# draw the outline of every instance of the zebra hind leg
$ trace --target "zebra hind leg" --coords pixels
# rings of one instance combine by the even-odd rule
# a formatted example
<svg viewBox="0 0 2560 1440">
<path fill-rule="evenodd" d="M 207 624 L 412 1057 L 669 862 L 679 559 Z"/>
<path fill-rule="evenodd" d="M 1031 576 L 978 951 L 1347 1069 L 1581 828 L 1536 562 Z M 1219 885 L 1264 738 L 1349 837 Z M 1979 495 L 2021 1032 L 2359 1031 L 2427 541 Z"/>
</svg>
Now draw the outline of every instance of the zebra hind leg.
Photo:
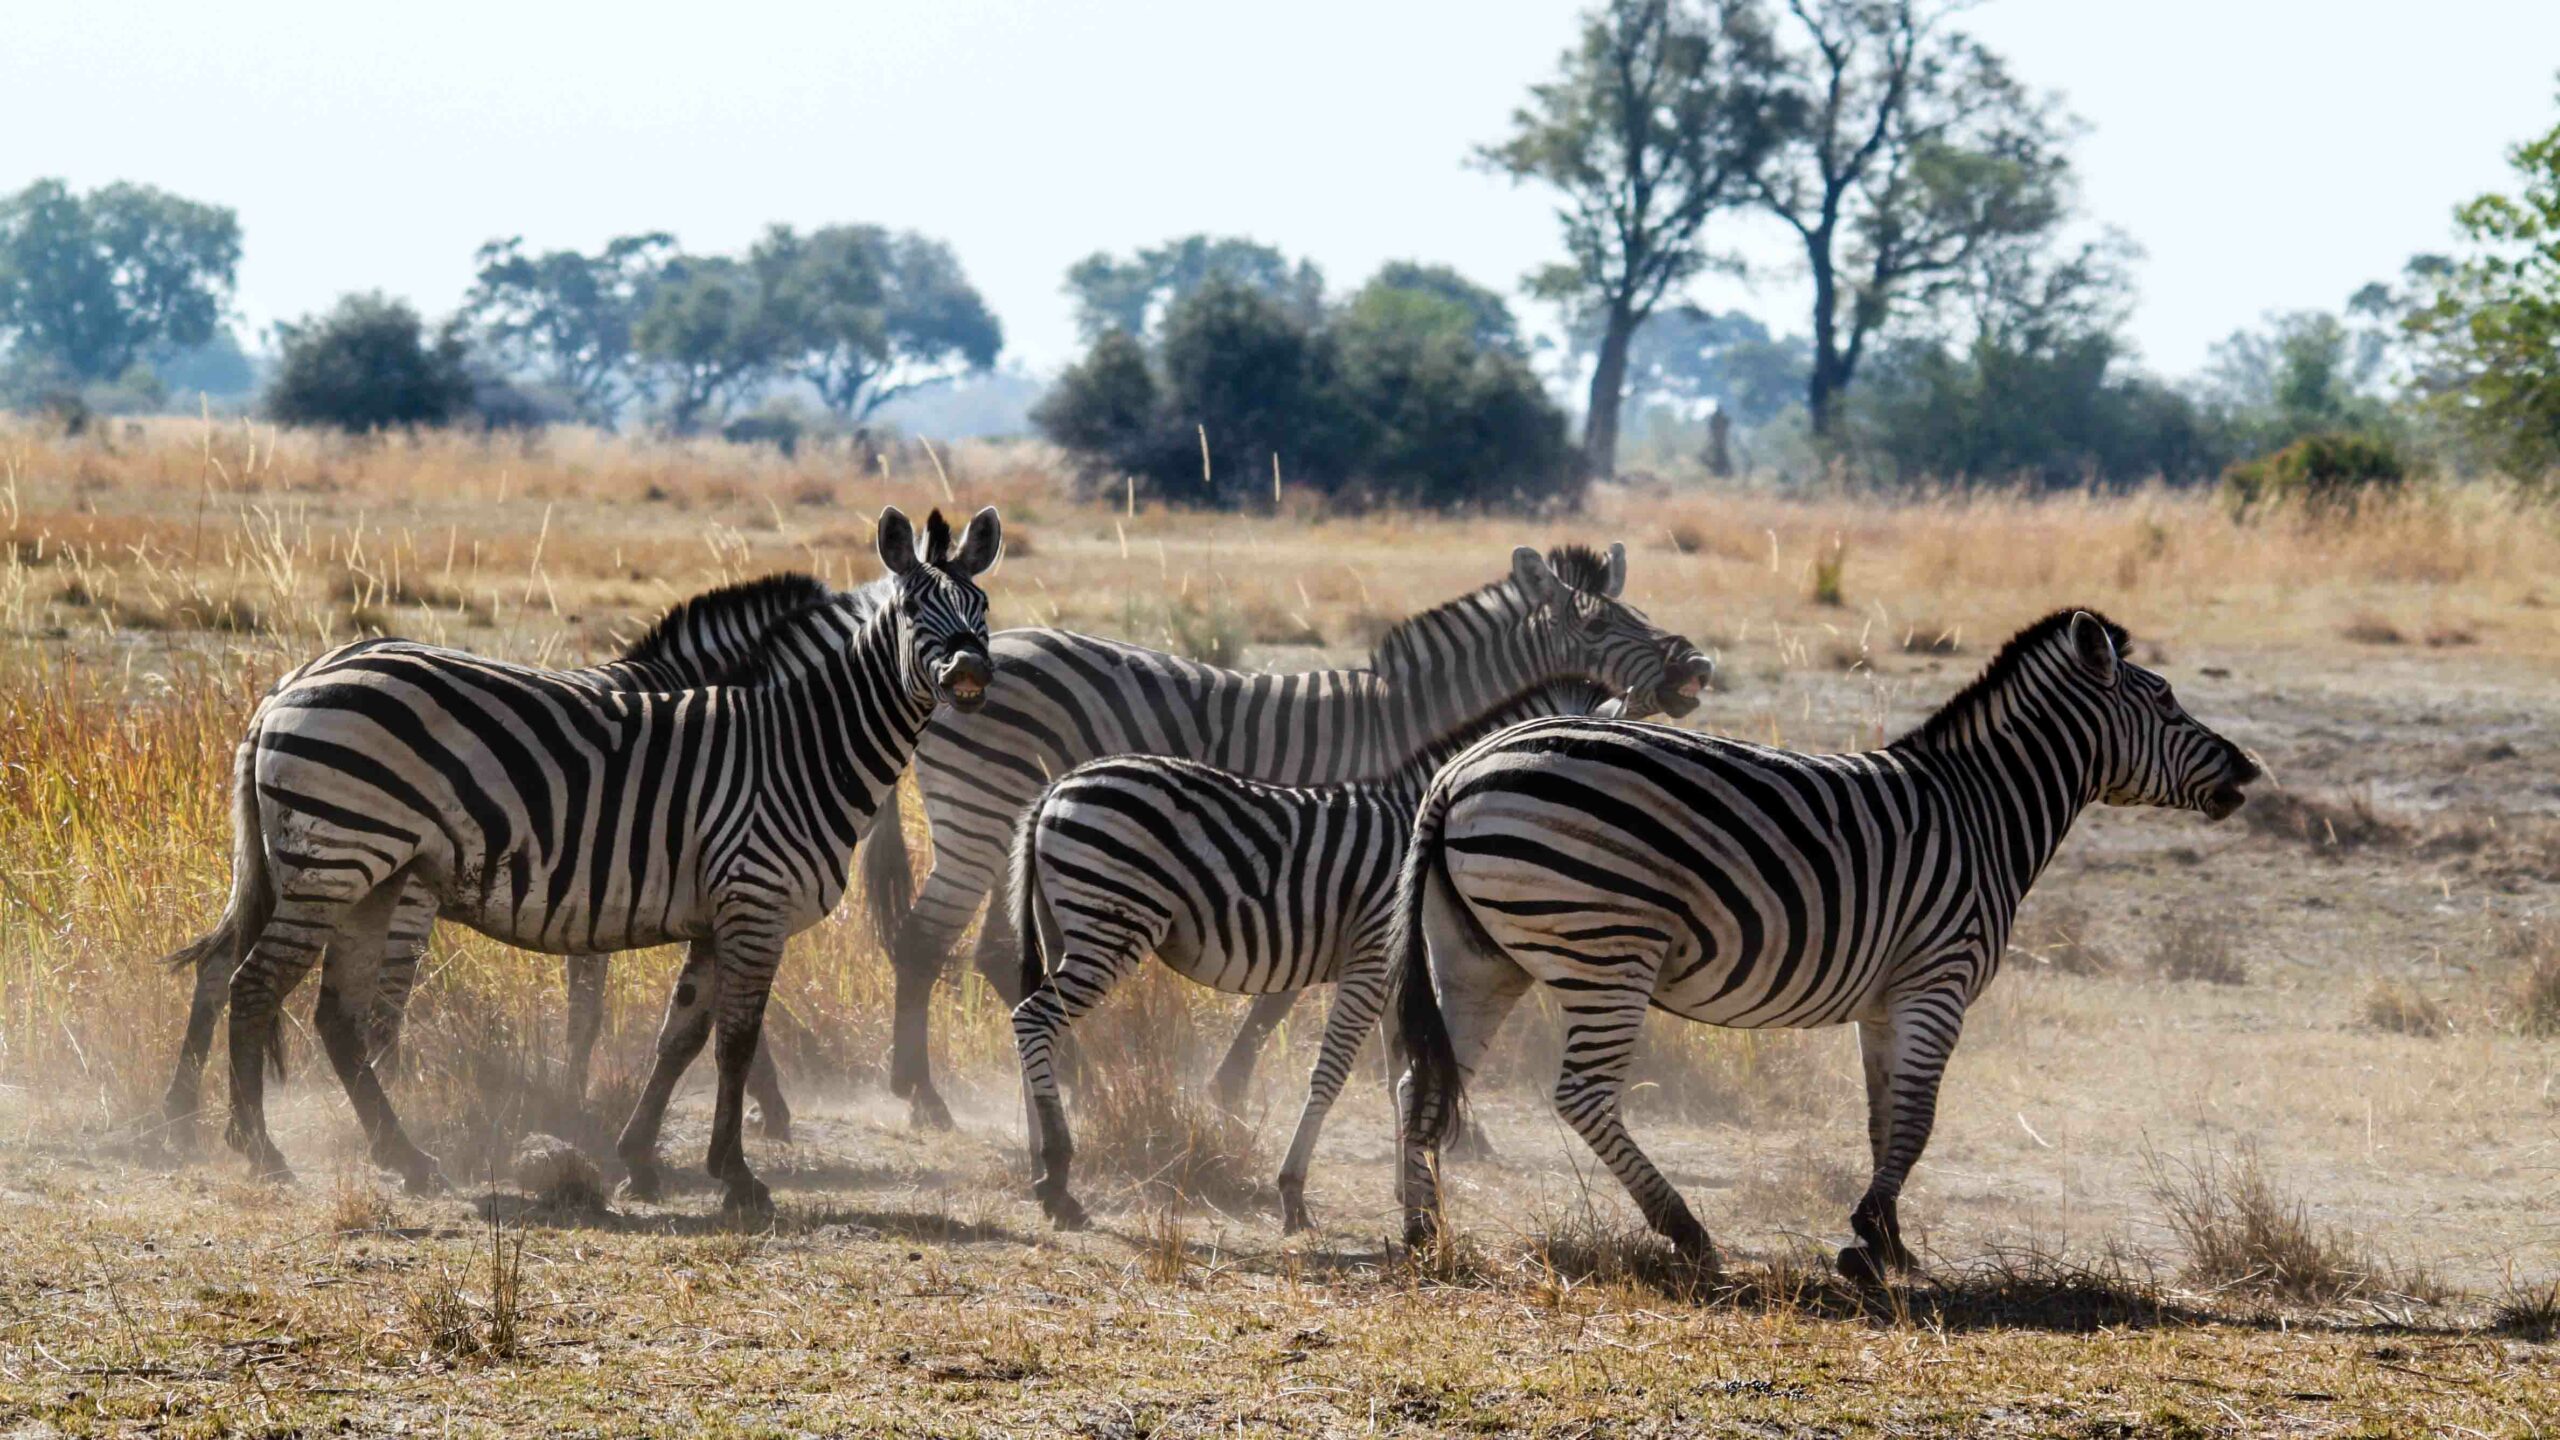
<svg viewBox="0 0 2560 1440">
<path fill-rule="evenodd" d="M 433 896 L 421 883 L 409 882 L 390 916 L 387 943 L 375 975 L 372 1004 L 366 1022 L 365 1048 L 377 1076 L 398 1073 L 405 1016 L 432 933 L 437 911 Z"/>
<path fill-rule="evenodd" d="M 293 1174 L 268 1132 L 265 1116 L 265 1082 L 270 1054 L 285 999 L 319 960 L 333 937 L 344 904 L 335 898 L 284 896 L 233 974 L 229 994 L 228 1034 L 230 1114 L 225 1141 L 248 1160 L 257 1178 L 290 1183 Z"/>
<path fill-rule="evenodd" d="M 609 967 L 607 955 L 574 954 L 561 957 L 566 996 L 565 1069 L 562 1088 L 572 1110 L 584 1110 L 594 1050 L 603 1024 Z"/>
<path fill-rule="evenodd" d="M 1652 975 L 1649 967 L 1638 979 L 1641 987 L 1606 991 L 1578 990 L 1565 1006 L 1564 1056 L 1553 1097 L 1557 1110 L 1620 1181 L 1652 1227 L 1684 1257 L 1711 1269 L 1715 1262 L 1710 1237 L 1676 1189 L 1632 1140 L 1621 1115 L 1625 1085 L 1648 1002 Z"/>
<path fill-rule="evenodd" d="M 1472 919 L 1458 912 L 1443 880 L 1434 877 L 1426 884 L 1420 907 L 1431 980 L 1425 992 L 1432 995 L 1450 1043 L 1450 1052 L 1463 1087 L 1469 1084 L 1503 1022 L 1532 983 L 1530 975 L 1485 938 Z M 1398 1183 L 1407 1245 L 1422 1247 L 1442 1232 L 1437 1147 L 1421 1138 L 1442 1132 L 1451 1098 L 1415 1081 L 1425 1067 L 1412 1063 L 1398 1082 L 1400 1168 Z M 1416 983 L 1409 974 L 1402 983 Z"/>
<path fill-rule="evenodd" d="M 751 1062 L 747 1082 L 748 1091 L 756 1101 L 759 1109 L 759 1132 L 768 1140 L 787 1142 L 791 1140 L 793 1112 L 782 1091 L 772 1041 L 767 1037 L 758 1044 Z"/>
<path fill-rule="evenodd" d="M 323 1047 L 365 1131 L 375 1163 L 400 1173 L 410 1194 L 433 1194 L 448 1188 L 434 1159 L 409 1140 L 382 1086 L 372 1060 L 367 1020 L 378 1013 L 373 1001 L 385 954 L 385 932 L 401 885 L 395 879 L 353 908 L 326 951 L 314 1023 Z"/>
<path fill-rule="evenodd" d="M 163 1098 L 163 1113 L 173 1145 L 183 1154 L 192 1154 L 200 1147 L 199 1123 L 203 1074 L 218 1025 L 223 1016 L 240 955 L 226 945 L 204 949 L 199 955 L 187 1023 L 173 1076 Z"/>
<path fill-rule="evenodd" d="M 958 937 L 989 888 L 981 877 L 959 878 L 956 863 L 947 861 L 938 849 L 941 831 L 937 828 L 937 860 L 890 947 L 895 989 L 889 1086 L 892 1094 L 910 1101 L 910 1123 L 914 1128 L 948 1130 L 953 1124 L 950 1111 L 932 1081 L 929 1045 L 929 1017 L 933 992 Z"/>
<path fill-rule="evenodd" d="M 1079 1230 L 1088 1227 L 1088 1216 L 1068 1188 L 1073 1145 L 1058 1087 L 1058 1042 L 1072 1024 L 1101 1001 L 1136 966 L 1143 952 L 1135 945 L 1079 947 L 1070 937 L 1054 953 L 1058 956 L 1044 981 L 1013 1009 L 1013 1023 L 1031 1117 L 1037 1175 L 1033 1190 L 1056 1229 Z"/>
</svg>

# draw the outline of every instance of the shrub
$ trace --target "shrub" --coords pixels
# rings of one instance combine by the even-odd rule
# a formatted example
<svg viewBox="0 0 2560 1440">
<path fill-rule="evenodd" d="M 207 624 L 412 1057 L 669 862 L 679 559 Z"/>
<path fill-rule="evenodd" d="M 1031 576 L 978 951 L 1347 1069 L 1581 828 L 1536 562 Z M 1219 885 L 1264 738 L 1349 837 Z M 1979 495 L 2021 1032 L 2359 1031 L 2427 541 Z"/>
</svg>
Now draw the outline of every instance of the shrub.
<svg viewBox="0 0 2560 1440">
<path fill-rule="evenodd" d="M 2199 915 L 2181 913 L 2162 922 L 2152 960 L 2155 971 L 2164 979 L 2174 982 L 2196 981 L 2227 986 L 2241 985 L 2247 982 L 2247 968 L 2231 946 L 2225 923 Z"/>
<path fill-rule="evenodd" d="M 346 297 L 327 315 L 282 328 L 279 367 L 266 401 L 270 416 L 287 425 L 327 427 L 363 434 L 389 428 L 444 425 L 467 414 L 475 384 L 466 367 L 461 339 L 450 329 L 430 340 L 415 309 L 375 293 Z"/>
<path fill-rule="evenodd" d="M 1433 506 L 1485 503 L 1528 505 L 1572 498 L 1581 474 L 1561 414 L 1525 361 L 1506 346 L 1486 342 L 1479 315 L 1442 294 L 1399 288 L 1381 277 L 1329 318 L 1315 319 L 1249 285 L 1214 278 L 1173 301 L 1152 344 L 1118 328 L 1102 334 L 1032 413 L 1044 435 L 1071 453 L 1088 488 L 1116 493 L 1125 476 L 1141 477 L 1151 494 L 1178 504 L 1232 509 L 1277 501 L 1275 480 L 1355 503 L 1378 499 Z"/>
<path fill-rule="evenodd" d="M 2223 499 L 2235 518 L 2246 518 L 2265 509 L 2295 506 L 2317 514 L 2351 510 L 2369 496 L 2396 494 L 2408 477 L 2409 466 L 2397 446 L 2385 438 L 2355 433 L 2325 433 L 2305 437 L 2273 453 L 2230 465 L 2222 476 Z"/>
<path fill-rule="evenodd" d="M 2156 1154 L 2146 1154 L 2151 1190 L 2189 1253 L 2188 1274 L 2196 1281 L 2219 1288 L 2255 1291 L 2280 1298 L 2319 1303 L 2340 1299 L 2365 1287 L 2376 1269 L 2357 1258 L 2336 1231 L 2314 1229 L 2303 1201 L 2280 1192 L 2253 1149 L 2245 1148 L 2229 1161 L 2210 1153 L 2186 1163 L 2167 1162 Z"/>
<path fill-rule="evenodd" d="M 2367 993 L 2364 1008 L 2366 1023 L 2373 1028 L 2388 1033 L 2427 1038 L 2440 1036 L 2446 1028 L 2446 1016 L 2440 1003 L 2403 981 L 2378 981 Z"/>
</svg>

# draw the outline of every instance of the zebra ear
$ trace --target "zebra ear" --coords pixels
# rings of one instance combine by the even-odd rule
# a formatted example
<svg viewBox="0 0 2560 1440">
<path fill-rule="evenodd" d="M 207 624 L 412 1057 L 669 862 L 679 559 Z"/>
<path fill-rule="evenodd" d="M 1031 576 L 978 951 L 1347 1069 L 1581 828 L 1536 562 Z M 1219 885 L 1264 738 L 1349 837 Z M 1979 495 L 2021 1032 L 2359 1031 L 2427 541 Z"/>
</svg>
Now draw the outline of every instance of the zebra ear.
<svg viewBox="0 0 2560 1440">
<path fill-rule="evenodd" d="M 1524 597 L 1533 605 L 1553 603 L 1564 589 L 1561 579 L 1557 576 L 1544 555 L 1533 547 L 1524 545 L 1515 548 L 1512 557 L 1512 578 Z"/>
<path fill-rule="evenodd" d="M 1626 550 L 1623 542 L 1612 542 L 1607 553 L 1607 572 L 1603 592 L 1606 597 L 1616 599 L 1622 594 L 1626 578 L 1627 568 Z"/>
<path fill-rule="evenodd" d="M 985 507 L 971 519 L 954 554 L 945 569 L 954 575 L 968 577 L 983 573 L 994 565 L 1002 553 L 1001 521 L 994 506 Z"/>
<path fill-rule="evenodd" d="M 878 520 L 876 541 L 879 557 L 885 568 L 893 575 L 906 575 L 915 570 L 920 563 L 916 548 L 913 526 L 904 514 L 894 506 L 885 507 Z"/>
<path fill-rule="evenodd" d="M 2118 654 L 2106 626 L 2088 611 L 2077 611 L 2072 617 L 2069 634 L 2075 656 L 2093 679 L 2103 687 L 2113 688 L 2118 678 Z"/>
</svg>

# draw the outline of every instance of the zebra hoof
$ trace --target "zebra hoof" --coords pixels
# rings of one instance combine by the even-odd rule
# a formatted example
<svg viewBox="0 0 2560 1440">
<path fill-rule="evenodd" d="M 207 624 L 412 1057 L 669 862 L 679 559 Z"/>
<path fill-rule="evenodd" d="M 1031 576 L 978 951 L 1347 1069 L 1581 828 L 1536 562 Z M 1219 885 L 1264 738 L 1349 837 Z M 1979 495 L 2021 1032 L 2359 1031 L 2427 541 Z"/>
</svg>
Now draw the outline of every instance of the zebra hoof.
<svg viewBox="0 0 2560 1440">
<path fill-rule="evenodd" d="M 751 1176 L 731 1180 L 724 1196 L 722 1210 L 725 1216 L 747 1220 L 770 1220 L 775 1212 L 769 1189 L 763 1182 Z"/>
<path fill-rule="evenodd" d="M 628 1174 L 616 1190 L 617 1198 L 627 1202 L 654 1204 L 660 1201 L 662 1194 L 661 1176 L 655 1166 L 644 1163 L 627 1162 Z"/>
<path fill-rule="evenodd" d="M 1864 1244 L 1845 1247 L 1839 1253 L 1835 1262 L 1838 1272 L 1850 1282 L 1863 1288 L 1877 1288 L 1885 1284 L 1886 1274 L 1885 1268 Z"/>
<path fill-rule="evenodd" d="M 401 1167 L 405 1193 L 413 1197 L 429 1197 L 449 1193 L 452 1188 L 433 1157 L 420 1153 L 411 1163 Z"/>
<path fill-rule="evenodd" d="M 1052 1201 L 1044 1201 L 1044 1206 L 1054 1229 L 1061 1231 L 1081 1231 L 1091 1228 L 1090 1218 L 1082 1205 L 1070 1195 L 1060 1195 Z"/>
<path fill-rule="evenodd" d="M 1283 1193 L 1283 1234 L 1294 1235 L 1304 1233 L 1315 1228 L 1310 1209 L 1301 1197 Z"/>
<path fill-rule="evenodd" d="M 792 1138 L 792 1117 L 788 1111 L 770 1111 L 761 1115 L 759 1119 L 759 1132 L 765 1140 L 788 1144 Z"/>
<path fill-rule="evenodd" d="M 948 1132 L 955 1128 L 953 1117 L 944 1101 L 930 1088 L 919 1088 L 910 1098 L 910 1129 Z"/>
</svg>

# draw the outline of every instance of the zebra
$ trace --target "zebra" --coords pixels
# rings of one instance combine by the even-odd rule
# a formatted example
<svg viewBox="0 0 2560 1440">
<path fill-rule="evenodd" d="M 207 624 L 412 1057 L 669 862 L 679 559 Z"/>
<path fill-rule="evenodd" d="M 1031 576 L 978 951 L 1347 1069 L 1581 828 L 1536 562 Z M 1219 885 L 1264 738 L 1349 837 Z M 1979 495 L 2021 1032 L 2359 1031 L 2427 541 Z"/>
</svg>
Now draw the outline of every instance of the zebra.
<svg viewBox="0 0 2560 1440">
<path fill-rule="evenodd" d="M 1504 578 L 1401 622 L 1378 643 L 1366 668 L 1264 675 L 1221 669 L 1120 643 L 1044 627 L 1000 631 L 991 640 L 999 671 L 986 707 L 971 714 L 937 714 L 917 750 L 916 773 L 932 832 L 932 870 L 916 893 L 900 827 L 880 827 L 862 853 L 867 914 L 896 971 L 891 1084 L 919 1125 L 948 1129 L 950 1116 L 931 1079 L 926 1036 L 927 1002 L 949 948 L 1006 870 L 1015 819 L 1052 778 L 1090 759 L 1129 753 L 1186 757 L 1237 775 L 1291 785 L 1327 784 L 1385 775 L 1422 744 L 1498 699 L 1549 679 L 1595 678 L 1627 698 L 1629 715 L 1693 710 L 1710 665 L 1689 641 L 1659 629 L 1622 598 L 1628 562 L 1623 544 L 1514 549 Z M 1218 1072 L 1216 1094 L 1229 1105 L 1239 1099 L 1257 1048 L 1294 1001 L 1294 991 L 1260 998 Z M 974 962 L 1008 1006 L 1022 999 L 1000 906 L 981 930 Z"/>
<path fill-rule="evenodd" d="M 676 603 L 613 661 L 560 673 L 560 678 L 606 691 L 659 692 L 709 685 L 748 662 L 765 631 L 779 619 L 835 595 L 833 588 L 806 573 L 784 572 L 706 591 Z M 215 929 L 164 958 L 166 967 L 196 972 L 188 1017 L 172 1079 L 163 1098 L 163 1116 L 181 1135 L 191 1137 L 200 1106 L 202 1073 L 243 947 L 234 910 Z M 394 1063 L 402 1020 L 435 919 L 434 899 L 423 884 L 413 883 L 393 910 L 369 1023 L 368 1048 L 379 1068 Z M 603 1017 L 605 956 L 572 954 L 562 957 L 568 1004 L 566 1089 L 573 1099 L 582 1099 Z M 788 1138 L 790 1118 L 769 1053 L 760 1048 L 750 1080 L 767 1138 Z M 864 606 L 878 602 L 884 581 L 856 590 Z M 270 1050 L 271 1068 L 281 1055 Z"/>
<path fill-rule="evenodd" d="M 2018 632 L 1975 680 L 1916 729 L 1874 752 L 1813 756 L 1663 727 L 1574 719 L 1533 722 L 1486 740 L 1442 769 L 1422 801 L 1399 888 L 1399 1029 L 1407 1055 L 1399 1180 L 1408 1242 L 1425 1244 L 1439 1229 L 1435 1149 L 1500 1021 L 1534 981 L 1552 987 L 1564 1013 L 1564 1057 L 1552 1100 L 1627 1190 L 1653 1228 L 1702 1264 L 1714 1259 L 1707 1231 L 1626 1132 L 1619 1110 L 1640 1026 L 1649 1005 L 1700 1022 L 1748 1029 L 1857 1023 L 1867 1092 L 1872 1177 L 1850 1220 L 1857 1241 L 1837 1257 L 1843 1274 L 1870 1282 L 1912 1263 L 1901 1239 L 1896 1199 L 1929 1138 L 1940 1080 L 1968 1007 L 1996 973 L 2021 898 L 2090 803 L 2190 808 L 2217 822 L 2239 809 L 2260 767 L 2231 742 L 2188 715 L 2161 676 L 2125 659 L 2126 631 L 2092 610 L 2060 610 Z"/>
<path fill-rule="evenodd" d="M 1288 1231 L 1307 1228 L 1304 1179 L 1324 1119 L 1347 1079 L 1362 1040 L 1381 1013 L 1390 977 L 1388 931 L 1398 871 L 1420 793 L 1440 763 L 1479 738 L 1525 720 L 1557 714 L 1587 715 L 1615 700 L 1590 681 L 1563 681 L 1509 698 L 1420 750 L 1384 780 L 1320 786 L 1287 786 L 1236 776 L 1194 760 L 1132 754 L 1087 762 L 1050 785 L 1018 821 L 1008 888 L 1026 998 L 1012 1012 L 1040 1177 L 1034 1190 L 1059 1229 L 1083 1229 L 1086 1216 L 1066 1188 L 1072 1146 L 1058 1094 L 1052 1051 L 1057 1038 L 1152 953 L 1187 979 L 1234 993 L 1273 995 L 1338 981 L 1301 1118 L 1277 1181 Z"/>
<path fill-rule="evenodd" d="M 231 983 L 231 1142 L 261 1175 L 290 1175 L 265 1126 L 261 1053 L 275 1007 L 325 955 L 315 1027 L 380 1162 L 420 1191 L 441 1185 L 434 1161 L 404 1134 L 368 1058 L 354 998 L 370 994 L 392 911 L 413 881 L 427 885 L 440 915 L 522 948 L 572 954 L 689 941 L 646 1088 L 617 1144 L 635 1199 L 659 1194 L 656 1141 L 673 1085 L 716 1027 L 719 1088 L 707 1162 L 731 1212 L 769 1212 L 770 1193 L 748 1168 L 739 1135 L 744 1082 L 785 940 L 829 913 L 844 894 L 852 851 L 890 793 L 938 699 L 964 709 L 984 702 L 989 678 L 984 595 L 972 580 L 997 558 L 1001 528 L 992 508 L 978 513 L 958 543 L 937 511 L 920 546 L 908 518 L 892 507 L 881 514 L 876 540 L 893 592 L 877 606 L 838 596 L 797 612 L 768 631 L 756 665 L 727 685 L 663 692 L 600 691 L 551 673 L 403 641 L 369 640 L 339 648 L 286 677 L 261 705 L 235 778 L 234 908 L 250 946 Z"/>
</svg>

